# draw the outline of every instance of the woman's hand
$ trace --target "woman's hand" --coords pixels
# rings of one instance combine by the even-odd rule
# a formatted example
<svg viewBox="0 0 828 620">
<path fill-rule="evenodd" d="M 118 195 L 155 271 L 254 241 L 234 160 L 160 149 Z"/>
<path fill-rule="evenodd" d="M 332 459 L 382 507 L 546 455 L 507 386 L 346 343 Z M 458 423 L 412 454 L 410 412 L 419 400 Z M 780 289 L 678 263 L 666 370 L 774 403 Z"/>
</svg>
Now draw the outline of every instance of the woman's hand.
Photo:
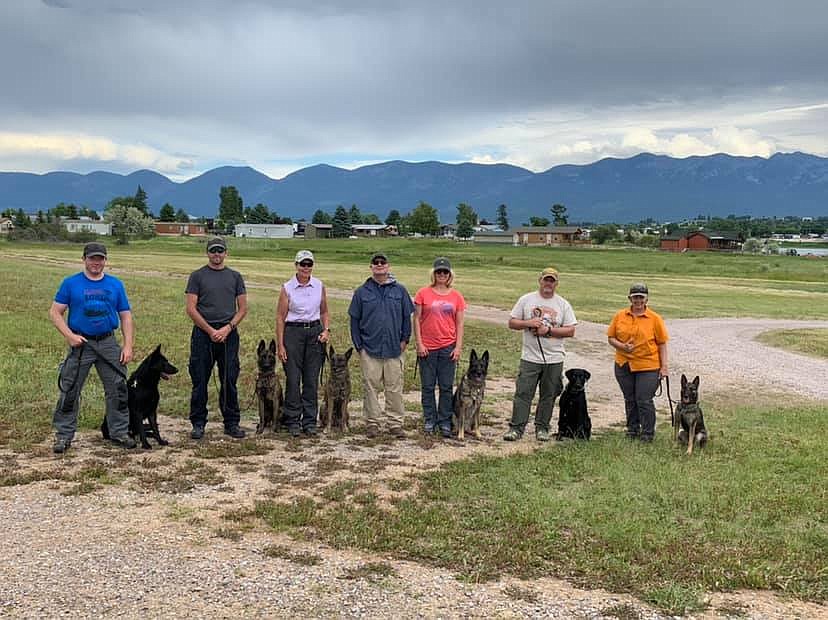
<svg viewBox="0 0 828 620">
<path fill-rule="evenodd" d="M 455 363 L 459 361 L 461 357 L 461 350 L 459 347 L 455 347 L 452 351 L 450 355 L 450 359 Z"/>
<path fill-rule="evenodd" d="M 427 348 L 423 345 L 418 343 L 416 348 L 417 356 L 420 357 L 426 357 L 428 356 L 428 352 Z"/>
<path fill-rule="evenodd" d="M 282 363 L 286 362 L 288 357 L 286 349 L 282 343 L 278 346 L 278 350 L 277 354 L 278 358 Z"/>
</svg>

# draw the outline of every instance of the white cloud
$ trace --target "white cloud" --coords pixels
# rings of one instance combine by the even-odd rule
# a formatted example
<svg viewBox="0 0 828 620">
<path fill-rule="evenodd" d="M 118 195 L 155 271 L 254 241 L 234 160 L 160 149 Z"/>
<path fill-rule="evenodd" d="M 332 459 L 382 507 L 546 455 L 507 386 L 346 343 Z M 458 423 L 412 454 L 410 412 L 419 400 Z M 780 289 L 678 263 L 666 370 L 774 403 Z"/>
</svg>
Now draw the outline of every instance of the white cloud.
<svg viewBox="0 0 828 620">
<path fill-rule="evenodd" d="M 106 163 L 117 162 L 121 167 L 134 168 L 149 168 L 163 173 L 176 174 L 193 166 L 192 160 L 167 154 L 155 148 L 141 144 L 119 144 L 109 138 L 77 134 L 44 134 L 9 132 L 0 132 L 0 161 L 17 159 L 30 160 L 42 160 L 69 165 L 75 161 L 96 161 Z"/>
</svg>

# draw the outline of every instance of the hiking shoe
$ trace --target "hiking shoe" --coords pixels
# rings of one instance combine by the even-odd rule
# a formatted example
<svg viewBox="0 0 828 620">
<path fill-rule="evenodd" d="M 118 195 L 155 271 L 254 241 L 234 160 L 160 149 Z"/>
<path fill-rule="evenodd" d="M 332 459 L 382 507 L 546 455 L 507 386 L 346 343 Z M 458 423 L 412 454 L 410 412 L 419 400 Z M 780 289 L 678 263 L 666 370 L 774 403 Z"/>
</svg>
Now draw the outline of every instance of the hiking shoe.
<svg viewBox="0 0 828 620">
<path fill-rule="evenodd" d="M 71 440 L 66 438 L 57 437 L 54 442 L 53 447 L 53 452 L 56 454 L 61 454 L 67 451 L 71 445 Z"/>
<path fill-rule="evenodd" d="M 428 435 L 429 434 L 433 434 L 435 430 L 435 426 L 432 424 L 425 424 L 424 427 L 423 432 Z"/>
<path fill-rule="evenodd" d="M 301 436 L 301 430 L 298 428 L 292 428 L 288 430 L 292 438 L 297 438 Z"/>
<path fill-rule="evenodd" d="M 522 433 L 515 429 L 511 429 L 504 435 L 503 440 L 512 442 L 521 439 Z"/>
<path fill-rule="evenodd" d="M 310 427 L 312 428 L 308 428 L 304 429 L 304 433 L 309 436 L 313 437 L 317 436 L 318 433 L 316 428 Z"/>
<path fill-rule="evenodd" d="M 190 434 L 190 437 L 195 440 L 199 440 L 203 438 L 205 431 L 204 426 L 194 426 Z"/>
<path fill-rule="evenodd" d="M 123 436 L 114 437 L 110 440 L 115 444 L 125 449 L 132 449 L 136 448 L 136 443 L 133 438 L 128 435 L 121 435 Z"/>
<path fill-rule="evenodd" d="M 452 438 L 451 428 L 441 428 L 440 431 L 441 438 L 448 439 Z"/>
<path fill-rule="evenodd" d="M 367 427 L 365 434 L 367 438 L 372 439 L 377 437 L 378 435 L 378 430 L 376 427 L 370 426 L 372 427 Z"/>
<path fill-rule="evenodd" d="M 224 428 L 224 434 L 225 434 L 237 439 L 241 439 L 246 437 L 246 432 L 238 426 L 233 426 Z"/>
<path fill-rule="evenodd" d="M 406 439 L 406 434 L 402 427 L 396 427 L 389 430 L 389 431 L 392 436 L 398 439 Z"/>
<path fill-rule="evenodd" d="M 548 442 L 550 438 L 549 431 L 542 429 L 536 430 L 536 440 L 540 442 Z"/>
</svg>

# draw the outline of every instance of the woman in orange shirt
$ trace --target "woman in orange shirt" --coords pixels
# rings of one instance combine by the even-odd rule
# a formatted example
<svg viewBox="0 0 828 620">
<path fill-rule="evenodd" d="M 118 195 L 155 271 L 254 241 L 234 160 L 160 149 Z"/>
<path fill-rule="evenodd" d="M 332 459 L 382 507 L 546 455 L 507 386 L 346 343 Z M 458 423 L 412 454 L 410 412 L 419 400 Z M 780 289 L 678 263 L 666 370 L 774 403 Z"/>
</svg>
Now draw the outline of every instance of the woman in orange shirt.
<svg viewBox="0 0 828 620">
<path fill-rule="evenodd" d="M 615 375 L 624 397 L 628 437 L 646 442 L 653 441 L 655 426 L 655 408 L 653 399 L 661 377 L 668 376 L 667 342 L 669 338 L 663 318 L 648 307 L 648 288 L 643 282 L 631 285 L 629 292 L 630 307 L 617 312 L 607 330 L 609 344 L 615 348 Z"/>
</svg>

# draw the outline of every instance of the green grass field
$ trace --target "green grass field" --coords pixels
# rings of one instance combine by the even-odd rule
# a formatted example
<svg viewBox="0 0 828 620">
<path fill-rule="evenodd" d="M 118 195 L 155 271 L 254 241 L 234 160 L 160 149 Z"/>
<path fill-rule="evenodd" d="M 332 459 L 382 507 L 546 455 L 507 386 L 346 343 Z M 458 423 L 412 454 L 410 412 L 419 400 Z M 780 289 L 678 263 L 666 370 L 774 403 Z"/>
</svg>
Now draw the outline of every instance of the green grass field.
<svg viewBox="0 0 828 620">
<path fill-rule="evenodd" d="M 448 567 L 466 579 L 483 579 L 506 573 L 529 576 L 548 574 L 616 591 L 628 591 L 673 614 L 701 608 L 704 591 L 741 588 L 770 589 L 811 601 L 827 601 L 828 490 L 828 419 L 824 403 L 784 406 L 760 396 L 746 405 L 724 395 L 706 413 L 718 420 L 711 446 L 696 458 L 683 458 L 663 430 L 654 446 L 629 445 L 613 430 L 586 444 L 572 444 L 524 456 L 464 459 L 418 477 L 413 494 L 387 508 L 368 489 L 354 488 L 295 503 L 260 501 L 255 512 L 275 529 L 296 536 L 318 536 L 336 546 L 364 548 Z M 317 254 L 317 274 L 330 289 L 351 290 L 367 277 L 370 251 L 381 248 L 389 252 L 394 273 L 413 292 L 427 282 L 429 265 L 436 254 L 450 256 L 457 273 L 457 287 L 472 303 L 509 309 L 519 295 L 535 288 L 538 270 L 551 263 L 562 271 L 560 293 L 572 302 L 579 319 L 605 322 L 624 304 L 628 283 L 642 279 L 650 285 L 652 306 L 666 317 L 773 317 L 828 320 L 828 261 L 795 258 L 662 253 L 636 250 L 581 250 L 464 246 L 442 241 L 272 241 L 231 240 L 228 264 L 241 271 L 249 285 L 250 315 L 241 326 L 242 350 L 241 405 L 251 404 L 257 341 L 274 333 L 274 306 L 279 284 L 293 273 L 292 258 L 298 248 L 309 247 Z M 51 435 L 51 413 L 57 396 L 56 371 L 66 347 L 45 314 L 62 278 L 81 269 L 81 246 L 1 243 L 0 288 L 0 447 L 24 452 Z M 158 239 L 110 248 L 110 268 L 125 281 L 137 325 L 136 358 L 140 359 L 159 343 L 183 373 L 164 386 L 161 414 L 186 418 L 190 391 L 186 368 L 191 324 L 183 312 L 183 294 L 187 273 L 204 263 L 203 244 L 191 239 Z M 494 377 L 512 377 L 519 357 L 519 337 L 504 326 L 467 321 L 466 348 L 497 350 L 490 372 Z M 94 372 L 84 391 L 80 424 L 86 430 L 99 426 L 103 393 Z M 346 300 L 331 298 L 334 343 L 338 350 L 349 347 Z M 414 389 L 413 364 L 409 362 L 406 388 Z M 803 338 L 820 341 L 823 356 L 826 338 L 823 332 Z M 359 367 L 352 363 L 353 382 L 358 399 Z"/>
<path fill-rule="evenodd" d="M 760 334 L 757 340 L 771 346 L 785 349 L 804 354 L 822 358 L 828 358 L 828 329 L 792 329 L 788 330 L 774 330 Z"/>
</svg>

